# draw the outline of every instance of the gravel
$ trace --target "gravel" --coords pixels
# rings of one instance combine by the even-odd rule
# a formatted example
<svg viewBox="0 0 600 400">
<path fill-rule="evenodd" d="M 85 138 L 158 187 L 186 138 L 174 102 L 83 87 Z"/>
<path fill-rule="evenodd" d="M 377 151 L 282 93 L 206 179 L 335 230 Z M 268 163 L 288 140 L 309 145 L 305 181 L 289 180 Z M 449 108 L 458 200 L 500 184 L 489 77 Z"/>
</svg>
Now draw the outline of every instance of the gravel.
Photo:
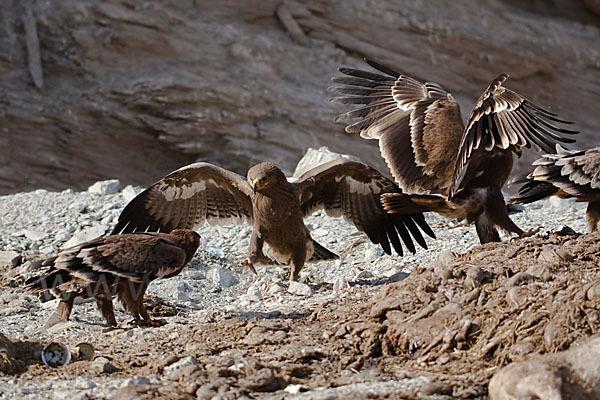
<svg viewBox="0 0 600 400">
<path fill-rule="evenodd" d="M 341 256 L 339 260 L 306 264 L 301 273 L 301 282 L 287 288 L 288 271 L 282 266 L 257 266 L 258 275 L 243 272 L 237 265 L 245 258 L 251 231 L 250 225 L 203 226 L 198 229 L 202 239 L 200 248 L 189 266 L 179 275 L 170 279 L 153 281 L 147 292 L 175 305 L 180 312 L 176 316 L 164 318 L 171 324 L 205 319 L 213 312 L 236 313 L 290 313 L 346 295 L 350 286 L 358 284 L 376 285 L 402 279 L 416 266 L 425 265 L 444 251 L 463 252 L 479 244 L 474 226 L 466 226 L 433 214 L 426 215 L 437 236 L 437 240 L 427 239 L 429 250 L 418 248 L 416 254 L 386 256 L 378 246 L 372 245 L 366 237 L 343 219 L 327 217 L 320 211 L 305 220 L 316 240 Z M 51 254 L 60 248 L 109 233 L 124 206 L 141 189 L 128 186 L 120 191 L 121 183 L 112 181 L 94 183 L 88 191 L 78 192 L 71 190 L 56 192 L 41 190 L 0 197 L 0 258 L 6 265 L 24 263 L 17 268 L 24 273 L 33 258 Z M 56 308 L 56 301 L 42 303 L 18 287 L 2 286 L 0 290 L 0 313 L 3 323 L 0 331 L 12 340 L 38 339 L 49 342 L 59 329 L 61 335 L 80 335 L 84 332 L 104 329 L 104 323 L 93 301 L 74 306 L 71 321 L 47 331 L 43 326 Z M 51 379 L 18 385 L 18 377 L 0 377 L 0 399 L 53 397 L 66 398 L 110 397 L 123 385 L 141 384 L 147 377 L 136 380 L 106 376 L 93 380 L 83 378 L 76 381 Z M 510 215 L 514 222 L 524 230 L 541 227 L 541 233 L 559 230 L 567 225 L 577 232 L 587 232 L 584 204 L 566 200 L 552 199 L 533 203 Z M 118 322 L 125 325 L 129 318 L 115 300 L 115 314 Z M 335 393 L 342 396 L 344 389 L 326 389 L 317 397 L 326 398 Z M 143 340 L 144 331 L 131 330 L 132 340 Z M 324 284 L 330 285 L 331 291 L 314 291 L 314 286 Z M 386 392 L 389 388 L 384 384 L 367 389 Z M 314 398 L 303 392 L 298 398 Z M 502 240 L 511 240 L 505 234 Z"/>
</svg>

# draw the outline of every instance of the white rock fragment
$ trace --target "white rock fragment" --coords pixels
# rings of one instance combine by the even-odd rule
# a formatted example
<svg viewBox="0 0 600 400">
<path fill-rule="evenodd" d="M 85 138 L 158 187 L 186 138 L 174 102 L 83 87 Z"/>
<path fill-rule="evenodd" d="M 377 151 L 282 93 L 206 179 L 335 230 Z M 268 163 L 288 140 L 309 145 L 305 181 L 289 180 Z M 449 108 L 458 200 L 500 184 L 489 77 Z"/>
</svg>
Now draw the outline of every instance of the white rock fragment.
<svg viewBox="0 0 600 400">
<path fill-rule="evenodd" d="M 333 291 L 336 293 L 340 293 L 345 291 L 349 289 L 351 287 L 350 286 L 347 280 L 341 275 L 340 274 L 335 280 L 333 284 Z"/>
<path fill-rule="evenodd" d="M 78 377 L 74 383 L 74 387 L 78 389 L 90 389 L 96 387 L 97 385 L 94 381 L 88 378 L 84 377 Z"/>
<path fill-rule="evenodd" d="M 310 233 L 313 235 L 319 237 L 324 237 L 328 235 L 329 235 L 329 231 L 327 229 L 321 228 L 317 228 Z"/>
<path fill-rule="evenodd" d="M 15 266 L 19 265 L 21 261 L 21 256 L 18 252 L 10 250 L 11 251 L 0 251 L 0 266 L 6 266 L 10 265 L 14 267 Z"/>
<path fill-rule="evenodd" d="M 29 239 L 33 241 L 39 241 L 44 239 L 48 237 L 48 233 L 32 229 L 26 229 L 22 231 L 22 234 Z"/>
<path fill-rule="evenodd" d="M 175 380 L 179 379 L 179 376 L 181 372 L 185 367 L 197 365 L 198 363 L 196 359 L 192 356 L 188 356 L 183 358 L 176 362 L 164 368 L 166 378 L 170 380 Z"/>
<path fill-rule="evenodd" d="M 120 385 L 120 387 L 135 386 L 140 386 L 152 384 L 148 378 L 136 375 L 130 378 L 124 380 Z"/>
<path fill-rule="evenodd" d="M 214 258 L 224 258 L 225 256 L 224 252 L 222 249 L 214 247 L 206 247 L 205 250 L 209 257 Z"/>
<path fill-rule="evenodd" d="M 362 271 L 361 271 L 355 276 L 354 281 L 361 280 L 366 280 L 373 279 L 374 277 L 373 273 L 369 272 L 371 271 L 364 270 Z"/>
<path fill-rule="evenodd" d="M 364 261 L 367 262 L 372 262 L 383 256 L 384 253 L 382 248 L 377 246 L 377 247 L 373 246 L 368 248 L 365 252 L 364 257 Z"/>
<path fill-rule="evenodd" d="M 102 195 L 107 195 L 114 194 L 119 192 L 121 186 L 120 181 L 116 179 L 101 181 L 95 183 L 88 188 L 88 192 L 97 194 Z"/>
<path fill-rule="evenodd" d="M 305 385 L 299 384 L 291 384 L 287 386 L 286 386 L 284 390 L 286 392 L 292 394 L 297 394 L 301 392 L 308 391 L 309 389 Z"/>
<path fill-rule="evenodd" d="M 102 224 L 98 224 L 83 230 L 77 233 L 62 246 L 64 248 L 72 247 L 80 243 L 88 241 L 97 237 L 102 236 L 107 232 L 109 226 Z"/>
<path fill-rule="evenodd" d="M 239 282 L 234 275 L 229 271 L 220 267 L 216 267 L 209 271 L 209 279 L 216 285 L 223 287 L 230 287 Z"/>
<path fill-rule="evenodd" d="M 79 213 L 85 212 L 86 211 L 88 206 L 87 205 L 86 203 L 79 201 L 77 201 L 72 203 L 68 206 L 69 211 L 70 210 Z"/>
<path fill-rule="evenodd" d="M 293 179 L 297 179 L 305 172 L 317 166 L 336 159 L 343 158 L 355 161 L 360 161 L 358 157 L 332 152 L 327 146 L 323 146 L 318 149 L 308 148 L 305 154 L 298 163 L 293 175 Z"/>
<path fill-rule="evenodd" d="M 131 201 L 132 199 L 136 197 L 139 192 L 132 185 L 128 185 L 122 190 L 121 194 L 124 200 L 127 202 Z"/>
<path fill-rule="evenodd" d="M 288 292 L 293 294 L 305 296 L 309 296 L 313 294 L 313 290 L 307 285 L 306 284 L 294 281 L 291 281 L 289 285 Z"/>
<path fill-rule="evenodd" d="M 267 293 L 270 295 L 273 295 L 285 291 L 285 288 L 282 286 L 278 284 L 274 284 L 268 289 Z"/>
</svg>

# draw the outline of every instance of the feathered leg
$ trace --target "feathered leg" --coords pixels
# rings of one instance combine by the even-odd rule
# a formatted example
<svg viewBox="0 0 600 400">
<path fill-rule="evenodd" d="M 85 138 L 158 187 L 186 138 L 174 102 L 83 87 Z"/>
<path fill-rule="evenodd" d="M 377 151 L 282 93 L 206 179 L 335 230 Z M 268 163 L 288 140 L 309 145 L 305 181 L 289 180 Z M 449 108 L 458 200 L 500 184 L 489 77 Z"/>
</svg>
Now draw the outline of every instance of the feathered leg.
<svg viewBox="0 0 600 400">
<path fill-rule="evenodd" d="M 490 223 L 485 212 L 479 215 L 475 220 L 475 225 L 478 236 L 481 244 L 492 242 L 500 242 L 500 237 L 498 232 Z"/>
<path fill-rule="evenodd" d="M 61 299 L 58 305 L 57 309 L 57 313 L 63 320 L 68 320 L 72 311 L 74 301 L 78 294 L 77 292 L 67 292 L 60 295 Z"/>
<path fill-rule="evenodd" d="M 164 325 L 164 321 L 152 320 L 143 304 L 143 297 L 149 283 L 148 279 L 144 279 L 140 282 L 134 282 L 127 280 L 120 280 L 117 286 L 117 296 L 123 304 L 125 308 L 134 318 L 130 323 L 137 326 L 160 326 Z"/>
<path fill-rule="evenodd" d="M 305 262 L 306 258 L 306 240 L 307 239 L 303 238 L 295 242 L 292 249 L 291 264 L 290 281 L 298 281 L 299 273 L 303 266 Z"/>
<path fill-rule="evenodd" d="M 588 205 L 586 212 L 586 216 L 590 232 L 595 232 L 599 230 L 600 226 L 599 227 L 600 219 L 600 201 L 590 201 Z"/>
<path fill-rule="evenodd" d="M 95 298 L 97 306 L 108 325 L 113 327 L 117 326 L 117 324 L 114 313 L 112 298 L 108 284 L 105 282 L 99 282 L 95 288 Z"/>
</svg>

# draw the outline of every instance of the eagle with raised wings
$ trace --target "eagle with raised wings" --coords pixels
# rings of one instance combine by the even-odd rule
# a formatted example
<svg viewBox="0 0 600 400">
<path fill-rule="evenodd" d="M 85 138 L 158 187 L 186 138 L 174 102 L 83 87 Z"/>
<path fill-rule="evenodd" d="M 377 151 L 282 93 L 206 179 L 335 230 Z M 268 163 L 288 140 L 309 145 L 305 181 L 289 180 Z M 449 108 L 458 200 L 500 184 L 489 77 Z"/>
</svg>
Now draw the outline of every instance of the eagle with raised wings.
<svg viewBox="0 0 600 400">
<path fill-rule="evenodd" d="M 536 167 L 527 177 L 516 195 L 510 197 L 509 201 L 514 204 L 527 204 L 553 195 L 563 199 L 572 198 L 579 202 L 588 202 L 586 216 L 590 232 L 600 231 L 600 147 L 577 151 L 569 151 L 557 145 L 557 153 L 544 155 L 532 163 Z"/>
<path fill-rule="evenodd" d="M 401 240 L 411 252 L 415 252 L 414 240 L 424 248 L 428 248 L 420 230 L 432 237 L 436 237 L 420 212 L 404 212 L 400 209 L 393 215 L 385 212 L 379 197 L 386 192 L 404 196 L 396 184 L 362 162 L 339 159 L 318 166 L 306 172 L 294 182 L 289 182 L 281 169 L 269 162 L 257 164 L 248 170 L 246 179 L 235 173 L 208 163 L 200 162 L 182 167 L 150 186 L 131 201 L 122 212 L 112 233 L 155 231 L 168 232 L 177 228 L 191 229 L 205 223 L 250 223 L 253 227 L 247 258 L 240 265 L 254 269 L 254 263 L 268 263 L 270 259 L 282 264 L 291 264 L 290 281 L 297 281 L 305 261 L 313 260 L 334 259 L 338 256 L 313 240 L 302 219 L 322 208 L 330 216 L 343 216 L 366 234 L 373 243 L 380 245 L 390 255 L 392 246 L 398 254 L 403 255 Z M 404 200 L 414 208 L 408 199 Z"/>
<path fill-rule="evenodd" d="M 114 293 L 134 319 L 132 325 L 159 326 L 162 322 L 151 319 L 143 303 L 143 297 L 150 282 L 158 278 L 168 278 L 177 275 L 190 262 L 200 243 L 200 235 L 192 230 L 179 229 L 166 233 L 140 233 L 113 235 L 98 238 L 63 250 L 38 264 L 38 268 L 44 268 L 43 274 L 27 279 L 25 289 L 35 293 L 49 293 L 60 300 L 56 312 L 63 320 L 69 320 L 75 298 L 94 298 L 101 313 L 109 326 L 117 326 L 113 308 L 112 297 Z"/>
<path fill-rule="evenodd" d="M 522 230 L 509 218 L 501 189 L 511 173 L 514 154 L 520 156 L 522 147 L 553 152 L 556 142 L 573 143 L 573 139 L 563 136 L 578 133 L 560 126 L 568 123 L 502 85 L 509 76 L 504 73 L 495 78 L 476 102 L 465 125 L 462 120 L 459 106 L 454 97 L 437 83 L 418 81 L 368 59 L 368 64 L 381 73 L 375 73 L 347 68 L 338 69 L 346 76 L 333 77 L 332 81 L 338 84 L 328 89 L 339 96 L 330 99 L 334 102 L 362 106 L 337 117 L 335 121 L 359 120 L 345 126 L 346 133 L 358 133 L 366 139 L 378 139 L 380 151 L 397 183 L 404 192 L 401 198 L 394 193 L 381 195 L 385 209 L 392 213 L 407 209 L 406 198 L 420 206 L 419 211 L 433 211 L 447 217 L 474 223 L 481 243 L 501 240 L 497 228 L 522 236 L 533 234 Z"/>
</svg>

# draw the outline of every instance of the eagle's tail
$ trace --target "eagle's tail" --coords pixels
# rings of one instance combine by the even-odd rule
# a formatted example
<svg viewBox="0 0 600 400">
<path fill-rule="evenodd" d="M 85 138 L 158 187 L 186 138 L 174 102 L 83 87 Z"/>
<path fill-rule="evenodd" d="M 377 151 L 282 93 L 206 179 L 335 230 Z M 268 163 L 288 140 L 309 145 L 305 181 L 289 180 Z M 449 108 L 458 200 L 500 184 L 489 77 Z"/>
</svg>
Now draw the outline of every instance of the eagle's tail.
<svg viewBox="0 0 600 400">
<path fill-rule="evenodd" d="M 530 178 L 519 190 L 518 194 L 511 196 L 508 200 L 510 204 L 526 204 L 549 197 L 559 191 L 559 188 L 548 182 L 540 181 L 536 181 Z"/>
<path fill-rule="evenodd" d="M 323 246 L 313 239 L 314 250 L 313 254 L 310 259 L 312 261 L 323 260 L 327 260 L 338 259 L 339 257 L 338 255 L 332 252 Z"/>
</svg>

